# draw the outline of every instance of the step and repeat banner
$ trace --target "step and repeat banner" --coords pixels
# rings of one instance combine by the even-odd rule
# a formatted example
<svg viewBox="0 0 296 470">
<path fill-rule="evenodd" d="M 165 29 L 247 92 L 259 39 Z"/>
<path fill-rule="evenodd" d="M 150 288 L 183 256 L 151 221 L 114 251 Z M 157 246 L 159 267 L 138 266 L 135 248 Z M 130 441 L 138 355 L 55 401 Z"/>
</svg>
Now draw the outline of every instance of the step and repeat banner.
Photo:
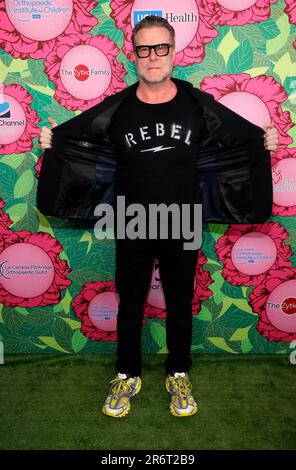
<svg viewBox="0 0 296 470">
<path fill-rule="evenodd" d="M 273 215 L 268 222 L 257 225 L 205 225 L 196 270 L 193 310 L 193 353 L 288 353 L 296 334 L 296 131 L 294 125 L 296 114 L 296 0 L 111 0 L 0 0 L 0 303 L 0 338 L 6 353 L 102 353 L 116 351 L 116 322 L 118 299 L 114 284 L 114 240 L 96 240 L 91 224 L 46 217 L 36 209 L 36 190 L 43 154 L 36 146 L 40 126 L 48 125 L 48 116 L 62 123 L 137 81 L 131 42 L 132 27 L 148 13 L 165 17 L 175 27 L 177 51 L 174 76 L 189 81 L 222 103 L 259 126 L 273 122 L 279 131 L 280 149 L 272 158 L 274 196 Z M 143 348 L 144 352 L 166 352 L 165 329 L 166 307 L 159 275 L 158 262 L 155 258 L 149 293 L 144 307 Z"/>
</svg>

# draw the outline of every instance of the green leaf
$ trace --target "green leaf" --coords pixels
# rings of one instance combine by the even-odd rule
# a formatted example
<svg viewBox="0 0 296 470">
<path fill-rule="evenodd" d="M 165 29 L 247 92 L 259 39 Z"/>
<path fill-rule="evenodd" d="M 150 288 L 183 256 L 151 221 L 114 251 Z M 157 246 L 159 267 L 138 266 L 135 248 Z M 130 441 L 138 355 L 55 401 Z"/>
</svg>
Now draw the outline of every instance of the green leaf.
<svg viewBox="0 0 296 470">
<path fill-rule="evenodd" d="M 11 155 L 7 155 L 1 156 L 1 163 L 3 163 L 9 166 L 14 169 L 18 168 L 22 163 L 25 157 L 25 154 L 9 154 Z"/>
<path fill-rule="evenodd" d="M 37 83 L 42 85 L 46 87 L 48 86 L 48 79 L 46 75 L 44 74 L 44 70 L 43 61 L 39 61 L 34 59 L 28 59 L 27 63 L 28 65 L 28 69 L 34 81 L 38 80 L 38 82 Z"/>
<path fill-rule="evenodd" d="M 38 232 L 39 231 L 40 231 L 48 233 L 54 237 L 54 233 L 52 228 L 47 218 L 36 208 L 36 212 L 39 222 Z"/>
<path fill-rule="evenodd" d="M 68 289 L 67 289 L 65 294 L 63 298 L 60 303 L 54 306 L 53 310 L 55 313 L 62 312 L 62 311 L 68 314 L 69 314 L 71 302 L 72 302 L 72 297 Z"/>
<path fill-rule="evenodd" d="M 9 307 L 5 307 L 2 314 L 4 322 L 7 327 L 11 333 L 15 333 L 19 332 L 23 322 L 23 319 L 22 315 L 17 312 L 12 308 Z"/>
<path fill-rule="evenodd" d="M 53 333 L 56 340 L 61 347 L 67 349 L 72 349 L 72 340 L 73 332 L 72 328 L 61 319 L 57 318 L 54 323 L 53 329 Z"/>
<path fill-rule="evenodd" d="M 30 311 L 29 313 L 25 308 L 18 307 L 15 307 L 15 311 L 25 316 L 30 315 Z"/>
<path fill-rule="evenodd" d="M 212 75 L 216 73 L 217 73 L 218 70 L 220 75 L 227 72 L 227 68 L 223 57 L 217 50 L 211 48 L 207 48 L 206 51 L 206 56 L 203 61 L 201 65 L 203 70 L 206 70 L 208 76 Z"/>
<path fill-rule="evenodd" d="M 242 299 L 243 297 L 242 287 L 238 286 L 233 286 L 231 285 L 227 282 L 226 282 L 222 285 L 221 289 L 222 293 L 226 296 L 232 298 L 238 299 Z"/>
<path fill-rule="evenodd" d="M 39 339 L 46 345 L 54 349 L 64 353 L 69 353 L 69 351 L 67 351 L 59 345 L 54 337 L 42 336 L 41 336 L 37 338 Z"/>
<path fill-rule="evenodd" d="M 248 334 L 251 326 L 247 326 L 249 327 L 241 328 L 237 328 L 235 332 L 233 334 L 230 339 L 230 341 L 242 341 L 247 339 L 248 338 Z"/>
<path fill-rule="evenodd" d="M 31 169 L 29 169 L 23 173 L 22 174 L 17 181 L 15 185 L 14 192 L 14 197 L 17 198 L 21 198 L 28 194 L 32 190 L 34 182 L 34 179 L 33 174 Z"/>
<path fill-rule="evenodd" d="M 247 353 L 253 349 L 253 346 L 248 338 L 247 338 L 241 342 L 241 348 L 243 352 L 243 353 Z"/>
<path fill-rule="evenodd" d="M 274 54 L 279 51 L 286 45 L 290 32 L 290 25 L 289 20 L 287 15 L 283 14 L 276 22 L 278 28 L 279 28 L 280 32 L 281 33 L 269 40 L 267 40 L 266 46 L 267 54 L 270 55 Z"/>
<path fill-rule="evenodd" d="M 82 350 L 86 344 L 87 342 L 87 338 L 82 334 L 80 330 L 78 330 L 73 334 L 72 341 L 72 347 L 74 352 L 76 353 Z"/>
<path fill-rule="evenodd" d="M 264 38 L 268 40 L 273 38 L 280 34 L 280 30 L 277 25 L 272 16 L 267 21 L 261 22 L 257 24 L 256 25 L 256 26 L 259 30 Z"/>
<path fill-rule="evenodd" d="M 208 340 L 218 348 L 227 352 L 229 352 L 234 354 L 238 353 L 229 347 L 224 338 L 218 337 L 209 337 Z"/>
<path fill-rule="evenodd" d="M 25 203 L 17 203 L 19 204 L 15 204 L 7 209 L 7 213 L 8 213 L 13 223 L 11 226 L 11 227 L 16 223 L 22 219 L 25 215 L 28 209 L 28 205 Z"/>
<path fill-rule="evenodd" d="M 209 322 L 207 321 L 212 321 L 212 315 L 211 313 L 205 305 L 203 305 L 202 308 L 201 312 L 198 314 L 198 318 L 199 320 Z"/>
<path fill-rule="evenodd" d="M 191 351 L 193 352 L 198 350 L 205 349 L 204 345 L 200 344 L 198 345 L 192 345 L 191 347 Z"/>
<path fill-rule="evenodd" d="M 150 328 L 151 334 L 155 342 L 162 348 L 166 347 L 166 335 L 165 328 L 159 323 L 155 322 L 151 322 L 150 324 Z"/>
<path fill-rule="evenodd" d="M 240 73 L 244 71 L 253 67 L 253 49 L 250 41 L 247 39 L 241 43 L 239 47 L 237 47 L 229 57 L 228 66 L 228 73 Z"/>
<path fill-rule="evenodd" d="M 76 330 L 80 328 L 81 326 L 81 322 L 76 320 L 74 320 L 70 318 L 58 317 L 60 318 L 68 324 L 72 330 Z"/>
</svg>

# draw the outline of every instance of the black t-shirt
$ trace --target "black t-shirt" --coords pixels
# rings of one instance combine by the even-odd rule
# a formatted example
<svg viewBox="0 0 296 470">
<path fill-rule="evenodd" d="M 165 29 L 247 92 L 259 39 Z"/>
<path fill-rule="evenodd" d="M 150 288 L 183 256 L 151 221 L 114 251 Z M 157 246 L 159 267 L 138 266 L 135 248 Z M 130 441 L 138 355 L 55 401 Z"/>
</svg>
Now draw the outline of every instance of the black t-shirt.
<svg viewBox="0 0 296 470">
<path fill-rule="evenodd" d="M 198 106 L 186 91 L 178 89 L 176 96 L 168 102 L 159 104 L 147 104 L 138 99 L 135 92 L 127 98 L 113 117 L 109 131 L 110 140 L 116 145 L 118 157 L 117 175 L 118 179 L 118 194 L 125 195 L 130 202 L 149 203 L 172 203 L 193 202 L 197 191 L 196 180 L 196 162 L 200 137 L 203 127 L 203 121 Z"/>
<path fill-rule="evenodd" d="M 188 93 L 179 87 L 176 96 L 170 101 L 159 104 L 148 104 L 140 101 L 134 92 L 127 98 L 112 118 L 109 134 L 110 139 L 116 147 L 118 156 L 117 169 L 117 195 L 124 195 L 126 199 L 126 204 L 139 203 L 147 207 L 151 203 L 157 204 L 164 203 L 168 205 L 172 203 L 182 204 L 183 203 L 192 204 L 197 201 L 197 177 L 196 162 L 201 135 L 203 128 L 203 120 L 198 106 Z"/>
</svg>

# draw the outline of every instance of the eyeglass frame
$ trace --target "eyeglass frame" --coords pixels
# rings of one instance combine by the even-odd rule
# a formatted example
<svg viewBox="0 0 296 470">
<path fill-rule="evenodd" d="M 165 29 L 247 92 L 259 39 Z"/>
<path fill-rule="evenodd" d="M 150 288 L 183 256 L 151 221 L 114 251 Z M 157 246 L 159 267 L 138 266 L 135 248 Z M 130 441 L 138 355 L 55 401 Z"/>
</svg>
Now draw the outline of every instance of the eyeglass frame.
<svg viewBox="0 0 296 470">
<path fill-rule="evenodd" d="M 170 49 L 170 48 L 175 46 L 175 44 L 165 43 L 159 43 L 161 44 L 151 45 L 139 45 L 134 47 L 134 51 L 136 54 L 138 58 L 146 58 L 150 57 L 151 53 L 152 48 L 153 49 L 157 57 L 165 57 L 169 55 Z M 155 48 L 159 46 L 167 46 L 168 48 L 168 52 L 164 55 L 158 55 Z M 140 57 L 138 54 L 138 48 L 143 48 L 141 47 L 145 47 L 149 48 L 149 53 L 148 55 L 144 57 Z"/>
</svg>

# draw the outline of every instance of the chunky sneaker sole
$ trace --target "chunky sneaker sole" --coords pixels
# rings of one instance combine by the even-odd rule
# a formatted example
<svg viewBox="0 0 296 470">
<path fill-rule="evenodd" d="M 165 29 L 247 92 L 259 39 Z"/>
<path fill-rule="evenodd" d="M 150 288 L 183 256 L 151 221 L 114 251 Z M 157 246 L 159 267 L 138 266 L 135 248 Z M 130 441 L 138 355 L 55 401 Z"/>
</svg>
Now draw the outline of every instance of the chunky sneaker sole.
<svg viewBox="0 0 296 470">
<path fill-rule="evenodd" d="M 197 413 L 198 407 L 191 393 L 191 385 L 188 380 L 182 383 L 182 380 L 177 378 L 173 376 L 168 376 L 165 383 L 166 389 L 171 396 L 170 411 L 173 416 L 178 417 L 186 417 L 191 416 Z M 188 382 L 190 389 L 189 387 L 186 391 L 187 385 Z M 180 381 L 181 380 L 181 388 L 180 385 Z"/>
<path fill-rule="evenodd" d="M 119 379 L 117 378 L 111 381 L 112 385 L 110 391 L 104 404 L 102 408 L 102 412 L 106 415 L 115 418 L 122 418 L 126 416 L 129 412 L 131 408 L 130 398 L 134 396 L 140 392 L 142 383 L 140 377 L 136 377 L 134 381 L 130 378 L 126 379 Z"/>
</svg>

